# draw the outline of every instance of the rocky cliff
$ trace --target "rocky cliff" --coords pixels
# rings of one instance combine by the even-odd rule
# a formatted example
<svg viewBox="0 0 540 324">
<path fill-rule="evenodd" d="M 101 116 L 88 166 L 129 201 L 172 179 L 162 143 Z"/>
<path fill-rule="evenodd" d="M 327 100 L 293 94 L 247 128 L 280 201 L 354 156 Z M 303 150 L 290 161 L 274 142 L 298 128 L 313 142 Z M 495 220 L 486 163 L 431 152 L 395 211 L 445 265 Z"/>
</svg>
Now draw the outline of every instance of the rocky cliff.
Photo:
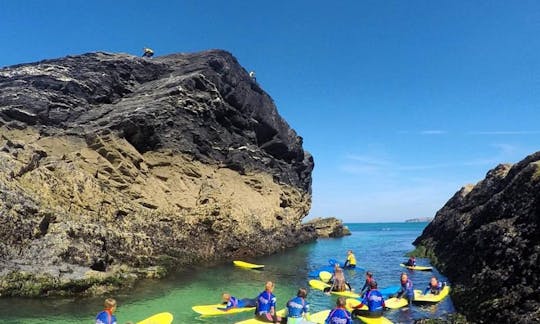
<svg viewBox="0 0 540 324">
<path fill-rule="evenodd" d="M 481 323 L 540 323 L 540 151 L 513 165 L 500 165 L 488 172 L 486 178 L 477 184 L 464 187 L 449 200 L 414 243 L 417 247 L 417 251 L 431 258 L 436 265 L 454 284 L 453 300 L 459 311 L 463 312 L 471 321 Z"/>
<path fill-rule="evenodd" d="M 248 75 L 230 53 L 215 50 L 194 54 L 177 54 L 151 59 L 116 54 L 94 53 L 9 67 L 0 70 L 0 295 L 36 295 L 104 292 L 145 276 L 161 276 L 165 270 L 193 263 L 209 263 L 227 259 L 272 253 L 314 238 L 316 234 L 312 226 L 301 226 L 301 220 L 310 210 L 312 158 L 302 147 L 302 140 L 279 115 L 273 101 Z"/>
<path fill-rule="evenodd" d="M 344 225 L 342 221 L 334 217 L 330 217 L 326 218 L 315 218 L 304 225 L 313 226 L 316 232 L 318 237 L 327 238 L 337 238 L 349 235 L 352 235 L 348 227 Z"/>
</svg>

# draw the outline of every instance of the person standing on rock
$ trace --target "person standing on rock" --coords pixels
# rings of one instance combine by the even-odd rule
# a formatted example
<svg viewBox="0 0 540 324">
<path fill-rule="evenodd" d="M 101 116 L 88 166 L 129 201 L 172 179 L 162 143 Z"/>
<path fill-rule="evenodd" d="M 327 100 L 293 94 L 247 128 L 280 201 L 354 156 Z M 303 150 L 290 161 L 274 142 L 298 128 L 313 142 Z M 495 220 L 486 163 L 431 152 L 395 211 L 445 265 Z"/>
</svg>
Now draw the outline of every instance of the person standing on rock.
<svg viewBox="0 0 540 324">
<path fill-rule="evenodd" d="M 117 305 L 116 300 L 111 298 L 107 298 L 104 302 L 104 310 L 97 315 L 95 324 L 117 324 L 117 320 L 115 316 L 112 314 L 116 311 Z"/>
<path fill-rule="evenodd" d="M 344 268 L 351 268 L 351 269 L 356 267 L 356 260 L 355 255 L 354 255 L 352 250 L 348 250 L 347 253 L 347 258 L 344 264 Z"/>
<path fill-rule="evenodd" d="M 256 82 L 256 75 L 254 71 L 250 71 L 249 73 L 249 77 L 254 81 Z"/>
<path fill-rule="evenodd" d="M 399 299 L 403 297 L 407 298 L 409 305 L 411 305 L 414 298 L 414 293 L 413 284 L 406 273 L 402 273 L 400 278 L 400 282 L 401 286 L 400 289 L 397 294 L 397 298 Z"/>
<path fill-rule="evenodd" d="M 154 51 L 152 49 L 145 47 L 143 49 L 143 53 L 142 57 L 146 57 L 150 58 L 154 55 Z"/>
<path fill-rule="evenodd" d="M 270 280 L 265 285 L 265 290 L 257 296 L 256 317 L 257 319 L 263 322 L 272 323 L 280 323 L 282 320 L 282 318 L 276 315 L 276 309 L 275 311 L 276 303 L 276 298 L 273 293 L 274 285 Z"/>
</svg>

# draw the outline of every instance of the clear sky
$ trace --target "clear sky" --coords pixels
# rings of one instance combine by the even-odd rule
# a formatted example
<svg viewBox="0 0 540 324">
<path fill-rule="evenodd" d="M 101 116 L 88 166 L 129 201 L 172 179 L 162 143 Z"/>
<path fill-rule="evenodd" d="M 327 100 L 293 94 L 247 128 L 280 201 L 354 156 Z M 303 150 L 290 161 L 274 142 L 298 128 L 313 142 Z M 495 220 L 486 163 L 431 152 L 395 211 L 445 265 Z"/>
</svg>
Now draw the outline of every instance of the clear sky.
<svg viewBox="0 0 540 324">
<path fill-rule="evenodd" d="M 540 1 L 432 1 L 362 1 L 262 1 L 234 0 L 148 1 L 0 0 L 0 66 L 95 51 L 124 52 L 140 55 L 143 46 L 150 46 L 159 55 L 219 48 L 231 51 L 248 70 L 256 70 L 259 83 L 274 99 L 281 114 L 304 139 L 305 147 L 315 156 L 316 168 L 313 175 L 313 206 L 310 216 L 336 216 L 348 221 L 391 221 L 433 215 L 463 184 L 479 182 L 489 169 L 503 162 L 515 162 L 540 149 Z"/>
</svg>

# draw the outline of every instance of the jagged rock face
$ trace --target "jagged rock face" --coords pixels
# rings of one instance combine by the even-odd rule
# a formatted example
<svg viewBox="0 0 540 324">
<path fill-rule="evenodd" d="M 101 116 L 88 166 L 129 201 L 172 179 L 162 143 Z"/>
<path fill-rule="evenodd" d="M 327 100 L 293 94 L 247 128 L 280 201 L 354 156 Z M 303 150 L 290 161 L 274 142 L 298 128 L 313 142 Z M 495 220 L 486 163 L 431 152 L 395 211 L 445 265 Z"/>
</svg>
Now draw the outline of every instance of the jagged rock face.
<svg viewBox="0 0 540 324">
<path fill-rule="evenodd" d="M 306 223 L 306 225 L 310 225 L 314 227 L 318 237 L 329 238 L 336 238 L 351 235 L 351 233 L 348 227 L 344 225 L 342 221 L 334 217 L 329 217 L 327 218 L 316 218 Z"/>
<path fill-rule="evenodd" d="M 194 262 L 205 262 L 270 253 L 315 238 L 314 227 L 300 225 L 310 208 L 313 159 L 302 147 L 302 140 L 279 115 L 271 99 L 248 75 L 232 55 L 222 51 L 209 51 L 196 54 L 173 55 L 150 60 L 126 55 L 96 53 L 0 69 L 0 215 L 0 275 L 20 271 L 57 278 L 60 283 L 121 273 L 125 276 L 143 273 L 140 269 L 156 265 L 175 267 Z M 0 282 L 0 294 L 22 294 L 5 280 Z M 36 292 L 43 294 L 63 289 L 61 284 Z"/>
<path fill-rule="evenodd" d="M 438 213 L 414 244 L 426 253 L 454 284 L 453 302 L 471 321 L 487 323 L 540 323 L 540 151 L 513 165 L 500 165 L 488 172 L 486 178 L 474 186 L 465 187 L 455 194 Z"/>
</svg>

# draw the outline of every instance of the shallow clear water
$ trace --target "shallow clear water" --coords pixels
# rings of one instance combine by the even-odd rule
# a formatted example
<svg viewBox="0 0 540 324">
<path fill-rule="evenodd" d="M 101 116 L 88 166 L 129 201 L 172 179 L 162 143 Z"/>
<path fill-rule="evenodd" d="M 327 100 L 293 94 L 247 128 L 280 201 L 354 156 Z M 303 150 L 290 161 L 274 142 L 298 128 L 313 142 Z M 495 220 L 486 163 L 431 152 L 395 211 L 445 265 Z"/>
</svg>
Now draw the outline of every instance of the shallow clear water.
<svg viewBox="0 0 540 324">
<path fill-rule="evenodd" d="M 251 312 L 219 317 L 201 318 L 190 309 L 194 305 L 218 303 L 222 292 L 226 291 L 240 298 L 256 296 L 263 288 L 265 282 L 269 280 L 276 282 L 275 293 L 278 299 L 278 307 L 282 308 L 288 299 L 295 295 L 298 287 L 308 287 L 308 272 L 327 264 L 328 259 L 333 258 L 344 261 L 348 249 L 354 249 L 358 265 L 373 272 L 380 288 L 398 284 L 400 273 L 405 270 L 398 264 L 405 260 L 404 254 L 414 247 L 410 244 L 422 231 L 427 223 L 375 223 L 371 224 L 348 224 L 353 235 L 338 239 L 320 239 L 316 242 L 274 255 L 246 261 L 267 265 L 263 271 L 239 269 L 229 264 L 208 268 L 196 267 L 161 281 L 144 281 L 131 291 L 112 296 L 118 300 L 119 305 L 116 315 L 120 323 L 139 321 L 155 313 L 166 311 L 171 312 L 175 318 L 174 323 L 231 323 L 252 317 Z M 40 299 L 0 298 L 0 323 L 92 323 L 96 313 L 101 310 L 102 298 L 72 298 L 68 299 L 50 298 Z M 388 311 L 385 316 L 396 323 L 410 323 L 419 318 L 440 318 L 455 310 L 449 297 L 434 306 L 414 306 L 410 309 Z M 330 308 L 335 305 L 336 296 L 327 296 L 317 290 L 310 290 L 308 297 L 313 312 Z M 406 270 L 417 289 L 423 289 L 429 280 L 431 272 L 411 272 Z M 364 280 L 364 273 L 360 271 L 346 270 L 346 277 L 356 290 L 360 289 Z M 429 261 L 418 259 L 418 263 L 427 265 Z M 432 273 L 444 279 L 438 272 Z"/>
</svg>

